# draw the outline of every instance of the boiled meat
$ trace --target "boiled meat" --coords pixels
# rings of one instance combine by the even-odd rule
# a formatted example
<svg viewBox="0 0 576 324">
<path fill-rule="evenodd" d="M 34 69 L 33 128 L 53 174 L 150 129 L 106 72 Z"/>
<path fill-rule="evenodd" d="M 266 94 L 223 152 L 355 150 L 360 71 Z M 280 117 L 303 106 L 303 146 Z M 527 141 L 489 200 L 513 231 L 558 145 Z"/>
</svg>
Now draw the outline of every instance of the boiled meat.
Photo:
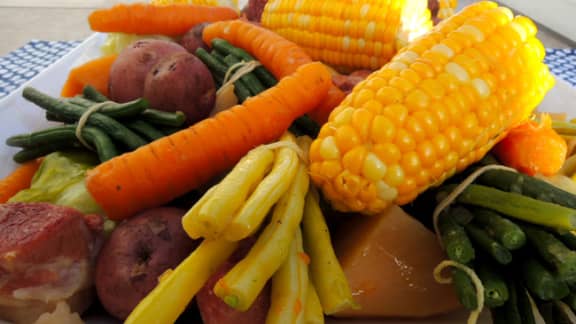
<svg viewBox="0 0 576 324">
<path fill-rule="evenodd" d="M 33 323 L 41 314 L 54 311 L 58 302 L 65 301 L 73 312 L 82 313 L 89 305 L 92 299 L 92 270 L 99 243 L 99 236 L 93 227 L 100 225 L 92 215 L 87 222 L 82 213 L 73 208 L 58 206 L 48 203 L 7 203 L 0 205 L 0 275 L 0 319 L 7 320 L 16 323 Z"/>
</svg>

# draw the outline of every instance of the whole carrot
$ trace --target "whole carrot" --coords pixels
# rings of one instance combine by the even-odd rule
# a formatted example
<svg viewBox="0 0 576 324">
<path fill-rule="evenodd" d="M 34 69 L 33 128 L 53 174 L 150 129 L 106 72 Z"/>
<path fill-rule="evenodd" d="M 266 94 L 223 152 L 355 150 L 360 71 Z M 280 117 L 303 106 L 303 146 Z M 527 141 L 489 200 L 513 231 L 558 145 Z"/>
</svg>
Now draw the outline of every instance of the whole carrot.
<svg viewBox="0 0 576 324">
<path fill-rule="evenodd" d="M 247 21 L 238 19 L 238 20 L 219 21 L 210 24 L 203 29 L 203 39 L 206 44 L 210 44 L 214 38 L 221 38 L 226 40 L 233 45 L 244 49 L 256 57 L 266 68 L 272 72 L 277 79 L 284 77 L 291 74 L 301 65 L 313 61 L 303 48 L 272 31 Z M 346 95 L 339 88 L 332 84 L 327 95 L 318 107 L 313 110 L 309 114 L 315 121 L 321 124 L 326 122 L 330 113 L 343 99 Z"/>
<path fill-rule="evenodd" d="M 22 164 L 6 177 L 0 180 L 0 203 L 5 203 L 13 196 L 20 191 L 29 188 L 31 184 L 32 179 L 34 175 L 38 169 L 41 163 L 41 159 L 35 159 Z"/>
<path fill-rule="evenodd" d="M 129 153 L 119 156 L 101 164 L 88 172 L 86 185 L 89 191 L 111 219 L 118 220 L 128 217 L 140 210 L 161 205 L 200 186 L 211 178 L 230 168 L 236 163 L 251 149 L 259 145 L 273 141 L 280 137 L 296 118 L 310 111 L 324 98 L 331 84 L 331 74 L 322 63 L 312 62 L 301 66 L 292 74 L 281 79 L 277 85 L 245 101 L 242 105 L 238 105 L 197 123 L 186 129 L 160 139 Z"/>
<path fill-rule="evenodd" d="M 230 7 L 224 6 L 215 6 L 188 4 L 174 4 L 162 6 L 143 3 L 134 3 L 132 4 L 118 4 L 112 7 L 104 9 L 98 9 L 92 12 L 88 18 L 89 23 L 92 30 L 100 32 L 119 32 L 137 34 L 160 34 L 172 36 L 181 35 L 197 24 L 204 22 L 210 22 L 238 18 L 238 13 Z"/>
<path fill-rule="evenodd" d="M 97 90 L 104 95 L 107 96 L 108 92 L 108 86 L 110 69 L 117 57 L 116 53 L 91 60 L 71 69 L 69 73 L 66 81 L 61 90 L 61 96 L 66 97 L 72 97 L 81 93 L 86 85 L 92 85 Z"/>
</svg>

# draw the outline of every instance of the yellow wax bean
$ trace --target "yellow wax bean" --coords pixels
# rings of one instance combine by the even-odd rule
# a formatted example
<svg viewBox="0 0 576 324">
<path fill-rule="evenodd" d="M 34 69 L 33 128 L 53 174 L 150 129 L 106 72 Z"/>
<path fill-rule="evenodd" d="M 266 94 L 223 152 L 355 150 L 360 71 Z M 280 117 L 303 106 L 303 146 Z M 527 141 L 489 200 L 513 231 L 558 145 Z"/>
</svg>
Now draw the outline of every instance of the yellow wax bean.
<svg viewBox="0 0 576 324">
<path fill-rule="evenodd" d="M 305 324 L 324 324 L 325 320 L 321 304 L 318 295 L 314 286 L 311 280 L 309 280 L 307 296 L 307 301 L 305 307 Z"/>
<path fill-rule="evenodd" d="M 260 225 L 271 208 L 288 189 L 295 176 L 300 162 L 296 152 L 291 147 L 279 147 L 276 155 L 276 159 L 271 171 L 262 181 L 250 196 L 244 205 L 230 223 L 223 234 L 226 239 L 231 240 L 239 240 L 247 237 L 257 230 Z"/>
<path fill-rule="evenodd" d="M 304 163 L 299 163 L 297 175 L 287 192 L 282 196 L 274 208 L 270 222 L 262 232 L 254 245 L 248 253 L 246 257 L 237 264 L 223 277 L 216 284 L 214 292 L 231 307 L 243 311 L 249 308 L 266 283 L 278 269 L 287 256 L 291 243 L 302 219 L 305 198 L 309 185 L 309 180 Z"/>
<path fill-rule="evenodd" d="M 218 185 L 216 185 L 208 189 L 204 194 L 192 207 L 182 218 L 182 224 L 183 228 L 190 238 L 195 239 L 201 238 L 202 234 L 200 225 L 197 223 L 198 219 L 198 212 L 205 202 L 211 198 Z"/>
<path fill-rule="evenodd" d="M 319 200 L 318 193 L 312 186 L 307 195 L 303 219 L 303 228 L 305 248 L 310 255 L 311 262 L 310 266 L 311 274 L 311 279 L 317 291 L 324 312 L 329 315 L 351 307 L 355 308 L 357 305 L 354 300 L 346 277 L 342 269 L 333 249 L 328 228 L 319 205 Z"/>
<path fill-rule="evenodd" d="M 156 287 L 139 303 L 126 320 L 124 324 L 159 324 L 174 323 L 187 306 L 194 296 L 203 286 L 209 278 L 228 257 L 233 253 L 237 246 L 238 242 L 231 242 L 223 240 L 214 240 L 208 241 L 204 240 L 194 251 L 173 270 L 164 274 Z"/>
<path fill-rule="evenodd" d="M 200 226 L 200 230 L 204 237 L 213 239 L 219 236 L 232 219 L 234 215 L 241 207 L 249 195 L 260 182 L 265 175 L 270 171 L 274 158 L 274 151 L 264 146 L 259 146 L 246 154 L 235 166 L 218 185 L 212 197 L 205 201 L 198 211 L 196 223 Z"/>
<path fill-rule="evenodd" d="M 307 299 L 309 286 L 308 269 L 309 258 L 305 253 L 303 247 L 301 230 L 298 227 L 290 248 L 289 254 L 276 273 L 272 276 L 271 303 L 270 308 L 267 315 L 266 324 L 305 323 L 305 308 L 308 303 Z"/>
</svg>

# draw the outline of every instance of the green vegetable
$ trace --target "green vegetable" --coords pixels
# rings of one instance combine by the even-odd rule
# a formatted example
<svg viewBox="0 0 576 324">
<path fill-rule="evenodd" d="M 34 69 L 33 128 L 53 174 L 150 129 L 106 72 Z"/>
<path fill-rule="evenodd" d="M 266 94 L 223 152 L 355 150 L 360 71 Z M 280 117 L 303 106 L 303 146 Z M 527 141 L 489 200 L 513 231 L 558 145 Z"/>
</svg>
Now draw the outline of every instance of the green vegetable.
<svg viewBox="0 0 576 324">
<path fill-rule="evenodd" d="M 148 100 L 141 98 L 124 103 L 118 103 L 110 101 L 106 102 L 103 107 L 98 110 L 98 113 L 102 114 L 115 119 L 122 118 L 129 118 L 136 117 L 149 107 Z M 84 108 L 89 108 L 97 104 L 102 104 L 102 102 L 98 102 L 94 101 L 81 97 L 71 97 L 73 98 L 66 99 L 65 102 Z"/>
<path fill-rule="evenodd" d="M 570 249 L 572 250 L 576 250 L 576 235 L 572 232 L 568 231 L 566 232 L 557 234 L 558 238 Z"/>
<path fill-rule="evenodd" d="M 58 126 L 26 134 L 17 135 L 10 137 L 6 140 L 6 145 L 26 148 L 24 150 L 15 154 L 14 161 L 21 163 L 35 158 L 40 157 L 52 152 L 67 148 L 75 148 L 83 146 L 76 136 L 76 125 L 65 125 L 63 126 Z M 82 130 L 82 135 L 85 140 L 95 148 L 101 162 L 108 160 L 120 154 L 114 144 L 105 132 L 96 127 L 86 126 Z"/>
<path fill-rule="evenodd" d="M 494 239 L 483 229 L 478 225 L 474 223 L 470 223 L 465 226 L 466 231 L 469 235 L 472 241 L 481 249 L 492 257 L 496 261 L 501 264 L 509 264 L 512 260 L 512 256 L 511 252 Z"/>
<path fill-rule="evenodd" d="M 243 75 L 240 79 L 244 81 L 252 95 L 256 95 L 265 90 L 266 89 L 255 75 L 251 72 Z M 224 63 L 226 63 L 228 70 L 234 65 L 238 63 L 243 62 L 241 60 L 232 55 L 228 55 L 224 57 Z"/>
<path fill-rule="evenodd" d="M 539 200 L 553 203 L 570 208 L 576 208 L 576 195 L 572 194 L 542 180 L 522 173 L 505 170 L 489 170 L 482 174 L 476 181 L 477 183 L 496 188 L 505 191 L 524 195 Z"/>
<path fill-rule="evenodd" d="M 457 295 L 460 302 L 466 309 L 471 310 L 475 310 L 478 304 L 476 296 L 476 291 L 474 285 L 469 277 L 463 270 L 456 268 L 452 270 L 452 275 L 453 285 L 455 289 Z"/>
<path fill-rule="evenodd" d="M 135 149 L 148 143 L 142 138 L 123 125 L 111 118 L 102 114 L 95 112 L 88 117 L 87 122 L 88 125 L 99 127 L 114 139 L 124 144 L 130 149 Z M 23 97 L 48 111 L 61 116 L 67 119 L 74 119 L 76 122 L 84 113 L 86 109 L 77 106 L 71 105 L 61 100 L 49 96 L 31 87 L 26 87 L 23 91 Z"/>
<path fill-rule="evenodd" d="M 68 152 L 56 152 L 46 155 L 38 170 L 32 180 L 30 188 L 21 191 L 11 198 L 9 202 L 49 202 L 58 205 L 72 207 L 86 214 L 93 213 L 102 213 L 102 211 L 87 190 L 85 184 L 85 172 L 95 166 L 98 162 L 94 155 L 90 153 L 75 151 Z"/>
<path fill-rule="evenodd" d="M 499 306 L 491 308 L 491 313 L 493 321 L 496 324 L 502 323 L 503 324 L 524 324 L 519 306 L 517 293 L 515 289 L 511 289 L 510 292 L 509 297 L 506 302 Z"/>
<path fill-rule="evenodd" d="M 82 94 L 86 99 L 96 102 L 104 102 L 109 100 L 106 96 L 101 93 L 95 88 L 92 86 L 88 84 L 89 85 L 85 85 L 83 89 Z"/>
<path fill-rule="evenodd" d="M 491 210 L 482 208 L 477 208 L 472 210 L 475 216 L 475 220 L 485 228 L 490 235 L 494 237 L 505 247 L 510 250 L 514 250 L 523 246 L 526 242 L 526 236 L 520 227 L 510 220 Z"/>
<path fill-rule="evenodd" d="M 511 283 L 510 287 L 514 294 L 517 301 L 517 306 L 521 319 L 521 323 L 526 324 L 535 324 L 536 322 L 534 311 L 536 310 L 531 301 L 527 290 L 521 285 L 519 281 L 515 279 L 511 279 L 510 282 Z"/>
<path fill-rule="evenodd" d="M 254 57 L 244 50 L 240 48 L 234 46 L 225 40 L 218 38 L 214 38 L 211 43 L 212 47 L 214 48 L 224 56 L 230 54 L 236 57 L 240 60 L 247 61 L 245 62 L 255 61 Z M 254 69 L 255 74 L 263 84 L 267 87 L 271 87 L 276 85 L 277 81 L 273 74 L 268 71 L 265 67 L 261 66 Z"/>
<path fill-rule="evenodd" d="M 522 274 L 523 280 L 530 293 L 544 301 L 557 300 L 567 297 L 570 292 L 567 284 L 557 278 L 538 260 L 531 256 L 524 256 L 521 265 L 520 270 Z"/>
<path fill-rule="evenodd" d="M 484 287 L 485 295 L 485 305 L 491 308 L 504 305 L 509 299 L 509 297 L 516 297 L 513 292 L 510 292 L 504 278 L 499 269 L 485 260 L 478 262 L 475 268 L 476 272 Z"/>
<path fill-rule="evenodd" d="M 554 203 L 546 202 L 525 196 L 517 193 L 507 192 L 482 185 L 475 184 L 471 184 L 460 194 L 456 200 L 460 203 L 473 205 L 491 209 L 502 214 L 528 222 L 553 228 L 557 228 L 571 230 L 576 228 L 576 210 L 558 205 Z M 449 190 L 454 187 L 449 185 L 444 188 Z"/>
<path fill-rule="evenodd" d="M 159 130 L 149 123 L 142 120 L 137 119 L 133 120 L 128 120 L 123 123 L 130 129 L 134 131 L 150 141 L 153 141 L 160 138 L 165 136 L 164 133 Z"/>
<path fill-rule="evenodd" d="M 148 109 L 143 111 L 139 117 L 142 120 L 147 122 L 158 126 L 177 127 L 179 128 L 185 124 L 186 118 L 185 114 L 181 111 L 173 112 L 174 113 L 152 109 Z"/>
<path fill-rule="evenodd" d="M 527 224 L 522 227 L 528 238 L 532 246 L 541 258 L 549 265 L 553 267 L 556 271 L 559 279 L 569 283 L 576 283 L 576 252 L 569 249 L 551 233 L 537 227 Z"/>
<path fill-rule="evenodd" d="M 460 263 L 465 264 L 471 261 L 475 258 L 475 251 L 469 238 L 468 237 L 464 228 L 451 219 L 449 213 L 443 213 L 440 217 L 439 228 L 444 248 L 449 258 L 450 259 Z"/>
<path fill-rule="evenodd" d="M 313 138 L 316 138 L 319 132 L 320 128 L 320 126 L 313 120 L 307 115 L 303 115 L 296 119 L 291 126 L 292 128 L 292 126 L 299 130 L 300 134 L 307 135 Z"/>
<path fill-rule="evenodd" d="M 228 68 L 224 62 L 213 56 L 208 52 L 202 48 L 198 48 L 195 52 L 196 56 L 209 68 L 215 78 L 219 78 L 223 80 L 227 72 Z M 247 99 L 251 94 L 246 83 L 241 79 L 234 81 L 234 87 L 235 93 L 240 103 Z"/>
</svg>

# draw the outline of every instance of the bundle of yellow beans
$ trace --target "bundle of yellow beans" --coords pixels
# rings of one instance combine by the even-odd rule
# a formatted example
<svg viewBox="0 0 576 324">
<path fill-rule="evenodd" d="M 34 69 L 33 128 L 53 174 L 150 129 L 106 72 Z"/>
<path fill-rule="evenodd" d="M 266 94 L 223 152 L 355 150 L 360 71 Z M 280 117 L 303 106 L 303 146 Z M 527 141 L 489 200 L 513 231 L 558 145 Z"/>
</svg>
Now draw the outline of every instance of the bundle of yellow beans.
<svg viewBox="0 0 576 324">
<path fill-rule="evenodd" d="M 304 48 L 313 59 L 322 61 L 332 66 L 349 69 L 376 69 L 385 64 L 402 47 L 415 38 L 423 34 L 432 28 L 432 22 L 427 0 L 371 0 L 367 1 L 349 0 L 331 0 L 327 1 L 307 0 L 270 0 L 266 5 L 262 14 L 261 22 L 263 26 L 274 31 Z"/>
<path fill-rule="evenodd" d="M 420 193 L 483 157 L 509 129 L 528 117 L 554 83 L 554 79 L 542 61 L 545 54 L 543 46 L 536 37 L 536 26 L 526 17 L 516 16 L 508 9 L 487 1 L 473 4 L 440 23 L 430 32 L 401 50 L 391 61 L 358 85 L 331 114 L 329 120 L 322 128 L 310 151 L 311 177 L 336 209 L 371 214 L 380 212 L 392 203 L 405 204 L 411 201 Z"/>
<path fill-rule="evenodd" d="M 158 285 L 134 310 L 125 323 L 173 323 L 190 301 L 211 275 L 236 249 L 239 241 L 257 233 L 258 237 L 246 256 L 241 260 L 216 283 L 213 292 L 231 307 L 243 311 L 249 308 L 267 283 L 271 281 L 271 303 L 266 322 L 270 324 L 299 323 L 323 323 L 325 314 L 331 314 L 356 305 L 346 278 L 333 249 L 328 228 L 319 205 L 319 196 L 310 183 L 306 161 L 311 139 L 306 136 L 296 138 L 288 132 L 277 142 L 260 146 L 248 152 L 220 182 L 208 190 L 182 218 L 183 228 L 190 237 L 204 240 L 197 249 L 175 269 L 162 276 Z"/>
</svg>

